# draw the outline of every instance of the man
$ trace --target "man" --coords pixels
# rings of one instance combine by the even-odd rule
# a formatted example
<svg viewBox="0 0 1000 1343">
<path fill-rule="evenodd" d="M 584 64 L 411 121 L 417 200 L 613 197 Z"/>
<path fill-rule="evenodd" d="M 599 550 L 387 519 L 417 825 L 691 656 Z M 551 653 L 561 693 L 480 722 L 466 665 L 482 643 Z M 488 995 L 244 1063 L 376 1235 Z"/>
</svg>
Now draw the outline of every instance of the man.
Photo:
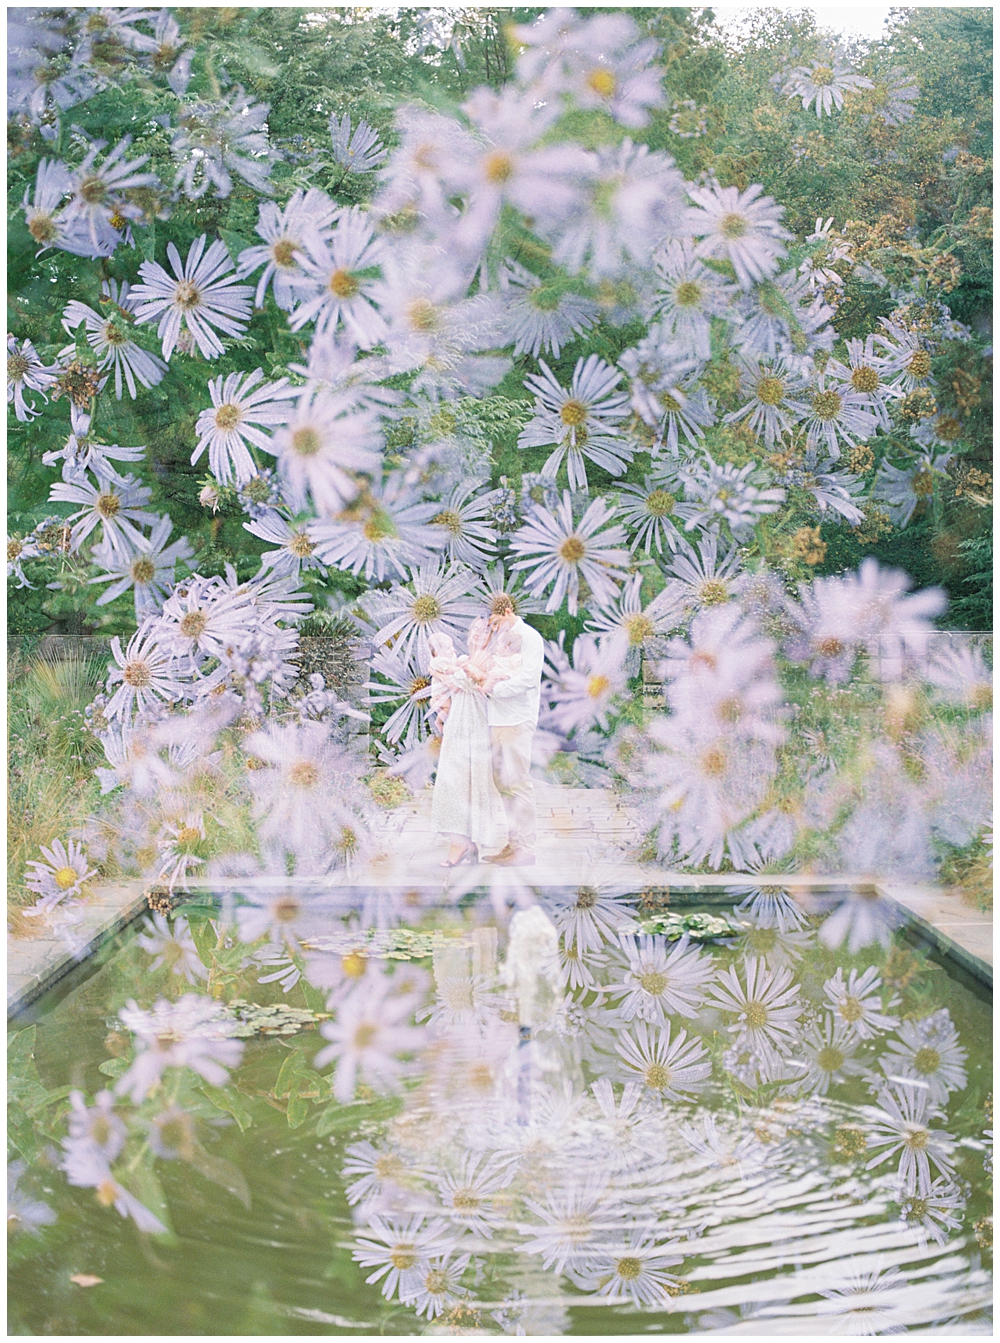
<svg viewBox="0 0 1000 1343">
<path fill-rule="evenodd" d="M 533 737 L 539 714 L 540 685 L 544 661 L 544 642 L 540 634 L 517 617 L 510 597 L 499 592 L 492 600 L 489 621 L 492 642 L 503 631 L 515 626 L 521 638 L 521 669 L 499 682 L 488 697 L 487 711 L 492 743 L 494 779 L 504 801 L 510 838 L 505 848 L 487 861 L 510 866 L 535 865 L 536 811 L 534 789 L 530 773 Z"/>
</svg>

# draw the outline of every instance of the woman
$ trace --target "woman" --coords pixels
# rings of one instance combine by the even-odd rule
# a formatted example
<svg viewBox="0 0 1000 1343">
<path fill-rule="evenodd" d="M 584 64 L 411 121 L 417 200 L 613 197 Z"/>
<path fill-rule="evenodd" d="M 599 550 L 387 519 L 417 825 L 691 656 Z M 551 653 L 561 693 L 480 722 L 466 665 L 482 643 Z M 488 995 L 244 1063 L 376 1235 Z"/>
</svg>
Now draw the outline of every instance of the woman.
<svg viewBox="0 0 1000 1343">
<path fill-rule="evenodd" d="M 441 633 L 430 636 L 432 690 L 431 703 L 443 732 L 432 803 L 432 823 L 435 830 L 451 838 L 451 849 L 443 867 L 451 868 L 464 861 L 478 862 L 480 849 L 497 852 L 507 843 L 508 834 L 504 804 L 494 782 L 486 697 L 501 673 L 490 670 L 486 647 L 490 633 L 486 622 L 478 619 L 469 631 L 469 657 L 457 657 L 450 636 Z"/>
</svg>

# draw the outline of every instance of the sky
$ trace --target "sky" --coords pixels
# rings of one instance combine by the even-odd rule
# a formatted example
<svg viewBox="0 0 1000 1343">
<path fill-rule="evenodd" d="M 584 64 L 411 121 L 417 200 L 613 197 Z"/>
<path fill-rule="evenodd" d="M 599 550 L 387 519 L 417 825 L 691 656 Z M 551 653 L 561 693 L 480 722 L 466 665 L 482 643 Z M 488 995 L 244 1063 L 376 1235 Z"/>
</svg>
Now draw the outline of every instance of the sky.
<svg viewBox="0 0 1000 1343">
<path fill-rule="evenodd" d="M 722 27 L 738 26 L 740 17 L 757 8 L 772 5 L 779 8 L 808 9 L 815 13 L 819 27 L 875 40 L 882 36 L 884 25 L 891 8 L 898 6 L 904 0 L 897 0 L 896 6 L 886 4 L 842 4 L 825 2 L 811 3 L 807 0 L 789 3 L 784 0 L 759 0 L 759 3 L 718 3 L 711 6 Z M 976 0 L 972 0 L 972 7 L 993 7 L 980 5 Z M 943 7 L 935 4 L 927 7 Z"/>
</svg>

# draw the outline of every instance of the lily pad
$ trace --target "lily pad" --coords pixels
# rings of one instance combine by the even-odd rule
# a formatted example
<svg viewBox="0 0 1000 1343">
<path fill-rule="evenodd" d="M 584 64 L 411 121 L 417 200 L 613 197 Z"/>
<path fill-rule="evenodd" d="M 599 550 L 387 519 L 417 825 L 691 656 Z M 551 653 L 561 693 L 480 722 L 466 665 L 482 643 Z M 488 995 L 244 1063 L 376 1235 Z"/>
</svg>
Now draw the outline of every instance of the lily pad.
<svg viewBox="0 0 1000 1343">
<path fill-rule="evenodd" d="M 741 930 L 725 915 L 702 913 L 674 914 L 656 914 L 639 921 L 639 927 L 642 933 L 664 936 L 668 941 L 677 941 L 686 933 L 693 942 L 707 943 L 718 942 L 738 935 Z"/>
</svg>

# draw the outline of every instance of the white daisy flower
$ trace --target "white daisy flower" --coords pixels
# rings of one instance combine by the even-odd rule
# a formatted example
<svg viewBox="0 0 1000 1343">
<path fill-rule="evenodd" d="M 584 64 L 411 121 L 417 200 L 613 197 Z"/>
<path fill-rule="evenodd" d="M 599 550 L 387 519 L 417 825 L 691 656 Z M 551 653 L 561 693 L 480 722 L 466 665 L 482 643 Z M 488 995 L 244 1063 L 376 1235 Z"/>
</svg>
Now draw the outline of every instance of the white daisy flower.
<svg viewBox="0 0 1000 1343">
<path fill-rule="evenodd" d="M 90 583 L 112 583 L 97 599 L 97 605 L 106 605 L 133 588 L 136 618 L 140 623 L 146 615 L 159 611 L 175 581 L 176 564 L 193 560 L 194 553 L 187 538 L 183 537 L 167 545 L 173 526 L 168 514 L 157 519 L 149 537 L 143 536 L 127 523 L 121 525 L 129 534 L 130 544 L 128 550 L 116 550 L 106 543 L 94 548 L 92 559 L 106 571 L 90 579 Z"/>
<path fill-rule="evenodd" d="M 853 955 L 865 947 L 880 944 L 887 949 L 892 943 L 893 933 L 902 921 L 902 916 L 894 902 L 882 895 L 874 885 L 863 885 L 847 891 L 833 912 L 820 927 L 818 935 L 820 942 L 831 950 L 846 943 L 849 954 Z M 874 818 L 870 808 L 867 817 L 860 807 L 840 836 L 842 843 L 849 843 L 848 850 L 860 865 L 869 860 L 860 833 Z M 891 827 L 886 835 L 886 815 L 878 810 L 884 833 L 877 839 L 869 831 L 869 841 L 877 853 L 885 854 Z M 909 836 L 905 833 L 900 837 L 905 847 Z M 900 780 L 893 780 L 897 786 Z"/>
<path fill-rule="evenodd" d="M 15 535 L 7 534 L 7 578 L 16 577 L 18 588 L 35 588 L 27 579 L 22 567 L 25 560 L 38 557 L 40 553 L 31 537 L 22 538 Z"/>
<path fill-rule="evenodd" d="M 598 1299 L 609 1298 L 621 1303 L 630 1302 L 637 1310 L 650 1309 L 670 1310 L 672 1303 L 673 1290 L 678 1287 L 678 1279 L 664 1271 L 683 1262 L 684 1255 L 678 1252 L 679 1242 L 662 1243 L 656 1239 L 654 1232 L 637 1227 L 627 1229 L 622 1238 L 594 1255 L 592 1265 L 587 1273 L 571 1275 L 584 1290 L 594 1291 Z"/>
<path fill-rule="evenodd" d="M 888 505 L 887 511 L 894 524 L 901 528 L 908 525 L 918 507 L 926 506 L 933 497 L 936 489 L 947 477 L 947 467 L 954 454 L 947 452 L 942 454 L 924 453 L 909 465 L 899 468 L 884 459 L 880 465 L 872 491 L 872 497 Z"/>
<path fill-rule="evenodd" d="M 7 337 L 7 401 L 14 404 L 16 418 L 21 422 L 27 422 L 40 413 L 33 402 L 26 401 L 24 393 L 26 388 L 41 393 L 43 401 L 48 401 L 45 391 L 56 383 L 60 365 L 45 366 L 39 357 L 32 342 L 26 339 L 20 340 L 11 334 Z"/>
<path fill-rule="evenodd" d="M 269 143 L 267 129 L 269 105 L 255 102 L 253 95 L 247 95 L 239 84 L 227 96 L 216 101 L 199 101 L 181 106 L 177 113 L 177 125 L 172 135 L 171 150 L 179 165 L 174 183 L 188 199 L 197 200 L 205 194 L 211 184 L 217 197 L 229 197 L 233 187 L 233 172 L 260 193 L 271 194 L 273 190 L 268 180 L 273 163 L 282 156 Z"/>
<path fill-rule="evenodd" d="M 24 880 L 26 888 L 36 893 L 39 898 L 31 908 L 24 910 L 27 915 L 36 916 L 47 912 L 64 901 L 73 900 L 81 895 L 84 884 L 96 874 L 96 869 L 91 869 L 82 846 L 72 838 L 67 845 L 57 839 L 49 846 L 39 846 L 44 860 L 29 860 L 27 867 L 34 870 L 27 873 Z"/>
<path fill-rule="evenodd" d="M 592 1173 L 552 1191 L 543 1199 L 525 1198 L 524 1203 L 539 1221 L 518 1226 L 518 1230 L 525 1238 L 517 1248 L 523 1253 L 541 1255 L 543 1267 L 560 1274 L 568 1270 L 584 1271 L 591 1267 L 594 1257 L 606 1247 L 621 1224 L 622 1210 L 618 1196 L 601 1173 Z"/>
<path fill-rule="evenodd" d="M 137 397 L 136 381 L 146 388 L 156 386 L 166 373 L 166 364 L 157 356 L 143 349 L 129 335 L 129 326 L 134 320 L 132 314 L 137 304 L 129 292 L 130 286 L 122 285 L 120 292 L 116 281 L 104 283 L 105 301 L 109 308 L 107 315 L 100 314 L 84 303 L 73 300 L 64 308 L 62 324 L 69 334 L 81 324 L 85 324 L 87 341 L 97 356 L 97 368 L 103 370 L 114 368 L 116 397 L 121 400 L 123 379 L 131 397 Z"/>
<path fill-rule="evenodd" d="M 263 265 L 255 296 L 255 307 L 263 308 L 268 282 L 272 284 L 274 299 L 279 307 L 290 312 L 299 300 L 298 290 L 292 282 L 301 273 L 299 261 L 306 232 L 311 232 L 321 239 L 328 239 L 331 225 L 340 208 L 326 193 L 314 188 L 297 190 L 282 209 L 272 202 L 264 202 L 260 205 L 256 231 L 265 243 L 245 249 L 240 253 L 236 278 L 243 280 Z"/>
<path fill-rule="evenodd" d="M 892 385 L 897 391 L 910 392 L 926 386 L 932 377 L 933 367 L 932 359 L 933 351 L 927 338 L 921 333 L 909 330 L 888 319 L 882 318 L 881 323 L 885 333 L 874 336 L 874 340 L 884 349 L 885 368 L 892 380 Z"/>
<path fill-rule="evenodd" d="M 359 484 L 355 474 L 361 472 L 376 477 L 381 473 L 381 437 L 375 415 L 371 411 L 358 408 L 353 398 L 347 394 L 311 390 L 307 387 L 300 393 L 298 401 L 285 426 L 276 433 L 266 450 L 275 453 L 288 500 L 297 509 L 303 508 L 309 496 L 321 515 L 336 515 L 358 494 Z"/>
<path fill-rule="evenodd" d="M 591 1087 L 602 1117 L 594 1125 L 595 1144 L 602 1156 L 616 1172 L 631 1175 L 638 1173 L 651 1154 L 655 1152 L 660 1140 L 659 1126 L 650 1122 L 652 1117 L 659 1114 L 644 1098 L 642 1083 L 633 1079 L 625 1083 L 620 1097 L 617 1102 L 611 1080 L 601 1076 Z"/>
<path fill-rule="evenodd" d="M 314 321 L 316 334 L 332 334 L 342 327 L 350 339 L 363 349 L 369 349 L 380 342 L 386 333 L 386 323 L 371 301 L 377 280 L 369 273 L 380 265 L 384 252 L 384 240 L 376 237 L 371 221 L 358 206 L 339 212 L 334 227 L 323 235 L 310 228 L 305 229 L 297 259 L 301 273 L 291 278 L 290 283 L 299 298 L 290 320 L 290 328 L 295 331 Z"/>
<path fill-rule="evenodd" d="M 727 888 L 727 893 L 735 897 L 744 897 L 736 907 L 736 912 L 750 917 L 758 927 L 777 929 L 781 933 L 799 931 L 806 925 L 807 917 L 786 887 L 769 883 L 762 874 L 761 884 L 750 886 L 739 885 Z"/>
<path fill-rule="evenodd" d="M 158 319 L 157 335 L 162 339 L 162 357 L 168 360 L 181 338 L 182 325 L 205 358 L 215 358 L 224 353 L 224 346 L 213 327 L 232 337 L 242 336 L 250 313 L 252 289 L 224 278 L 233 268 L 226 245 L 217 239 L 205 252 L 206 236 L 202 235 L 193 242 L 184 263 L 173 242 L 168 242 L 167 253 L 173 272 L 172 276 L 156 262 L 141 263 L 139 271 L 144 283 L 132 287 L 132 299 L 143 300 L 135 310 L 136 321 L 142 323 Z"/>
<path fill-rule="evenodd" d="M 415 1283 L 406 1289 L 401 1285 L 400 1301 L 405 1305 L 416 1307 L 417 1317 L 424 1316 L 429 1320 L 435 1319 L 464 1299 L 468 1294 L 460 1285 L 462 1277 L 470 1263 L 471 1255 L 467 1253 L 454 1258 L 449 1255 L 432 1258 L 414 1274 Z"/>
<path fill-rule="evenodd" d="M 924 670 L 925 679 L 937 688 L 939 698 L 944 702 L 964 705 L 969 708 L 982 711 L 991 709 L 993 700 L 992 673 L 985 661 L 981 648 L 947 645 L 935 654 Z"/>
<path fill-rule="evenodd" d="M 537 224 L 538 231 L 553 243 L 553 261 L 575 275 L 586 267 L 595 278 L 627 276 L 635 266 L 644 267 L 648 261 L 650 246 L 677 232 L 684 214 L 684 180 L 670 156 L 650 150 L 646 144 L 634 145 L 628 136 L 620 145 L 598 148 L 597 161 L 583 184 L 583 204 L 553 228 L 543 220 Z"/>
<path fill-rule="evenodd" d="M 62 1143 L 67 1152 L 60 1165 L 70 1185 L 94 1188 L 97 1201 L 104 1207 L 113 1206 L 123 1218 L 131 1216 L 138 1230 L 146 1234 L 165 1234 L 168 1228 L 142 1203 L 114 1179 L 108 1160 L 90 1145 L 78 1145 L 65 1138 Z"/>
<path fill-rule="evenodd" d="M 88 1146 L 100 1153 L 106 1160 L 113 1161 L 119 1156 L 127 1138 L 127 1129 L 122 1119 L 115 1111 L 115 1099 L 111 1092 L 105 1089 L 97 1093 L 93 1107 L 86 1106 L 82 1092 L 76 1090 L 70 1091 L 70 1107 L 67 1114 L 68 1132 L 67 1147 L 80 1149 Z"/>
<path fill-rule="evenodd" d="M 140 628 L 130 640 L 124 653 L 117 635 L 111 639 L 111 652 L 116 665 L 109 667 L 108 686 L 121 683 L 104 709 L 106 719 L 130 720 L 133 708 L 141 712 L 148 707 L 181 699 L 185 692 L 185 685 L 178 679 L 174 659 L 158 642 L 147 625 Z"/>
<path fill-rule="evenodd" d="M 864 1075 L 867 1070 L 865 1064 L 853 1058 L 861 1043 L 854 1032 L 842 1022 L 828 1016 L 822 1024 L 815 1024 L 800 1042 L 800 1049 L 805 1055 L 804 1059 L 792 1060 L 791 1067 L 801 1070 L 801 1081 L 811 1095 L 826 1095 L 831 1084 L 841 1083 L 851 1076 Z"/>
<path fill-rule="evenodd" d="M 337 1059 L 333 1085 L 334 1096 L 343 1105 L 353 1100 L 358 1077 L 381 1094 L 390 1094 L 401 1090 L 403 1076 L 412 1069 L 400 1056 L 416 1054 L 427 1041 L 427 1030 L 405 1024 L 419 1002 L 419 995 L 395 993 L 391 977 L 369 971 L 347 995 L 338 1002 L 336 1021 L 322 1024 L 319 1032 L 331 1043 L 319 1051 L 312 1063 L 319 1069 Z"/>
<path fill-rule="evenodd" d="M 625 902 L 626 888 L 590 883 L 566 890 L 561 888 L 544 891 L 546 905 L 551 910 L 554 921 L 565 944 L 575 946 L 581 954 L 601 951 L 606 941 L 614 941 L 621 932 L 631 932 L 635 927 L 633 907 Z"/>
<path fill-rule="evenodd" d="M 437 1188 L 441 1202 L 456 1230 L 468 1230 L 479 1236 L 490 1239 L 506 1218 L 506 1210 L 495 1206 L 495 1197 L 511 1183 L 513 1173 L 508 1166 L 478 1152 L 468 1152 L 463 1156 L 457 1169 L 444 1171 L 437 1180 Z"/>
<path fill-rule="evenodd" d="M 879 1062 L 889 1081 L 905 1088 L 907 1084 L 928 1089 L 930 1104 L 945 1104 L 950 1092 L 964 1089 L 969 1078 L 966 1070 L 967 1052 L 959 1043 L 959 1037 L 947 1009 L 941 1009 L 919 1021 L 905 1020 L 897 1027 L 898 1040 L 890 1040 Z"/>
<path fill-rule="evenodd" d="M 681 544 L 664 571 L 682 588 L 686 604 L 696 608 L 704 608 L 727 603 L 736 595 L 737 587 L 736 581 L 742 568 L 737 549 L 734 545 L 720 557 L 717 534 L 709 533 L 698 541 L 697 547 Z"/>
<path fill-rule="evenodd" d="M 713 963 L 685 935 L 669 948 L 664 938 L 655 936 L 621 937 L 621 943 L 628 958 L 628 967 L 623 980 L 606 986 L 613 999 L 625 994 L 615 1006 L 625 1021 L 636 1019 L 662 1025 L 670 1013 L 693 1018 L 704 1001 L 704 986 L 714 975 Z"/>
<path fill-rule="evenodd" d="M 547 655 L 551 676 L 543 685 L 543 697 L 551 705 L 547 718 L 558 731 L 565 733 L 595 725 L 605 729 L 614 698 L 625 686 L 620 644 L 607 643 L 600 645 L 592 635 L 577 636 L 572 649 L 572 666 L 560 644 L 549 644 Z"/>
<path fill-rule="evenodd" d="M 191 933 L 187 919 L 182 916 L 175 917 L 172 927 L 163 913 L 154 913 L 145 920 L 143 930 L 136 938 L 137 944 L 149 955 L 154 958 L 148 968 L 150 973 L 165 967 L 174 974 L 183 976 L 188 984 L 195 985 L 199 979 L 207 979 L 208 971 L 201 959 Z"/>
<path fill-rule="evenodd" d="M 327 567 L 317 556 L 318 543 L 313 533 L 314 524 L 306 523 L 291 524 L 277 512 L 270 511 L 262 517 L 243 524 L 245 530 L 262 539 L 276 544 L 277 549 L 263 552 L 261 556 L 261 569 L 272 569 L 275 575 L 292 577 L 298 580 L 303 569 L 316 569 L 323 578 L 327 576 Z"/>
<path fill-rule="evenodd" d="M 339 120 L 335 114 L 331 116 L 329 126 L 332 142 L 333 160 L 346 170 L 346 174 L 359 175 L 374 171 L 387 159 L 389 153 L 382 145 L 377 133 L 363 118 L 352 131 L 351 116 L 345 112 Z"/>
<path fill-rule="evenodd" d="M 475 575 L 470 571 L 453 566 L 444 567 L 437 559 L 429 559 L 418 569 L 411 570 L 407 586 L 396 584 L 389 593 L 372 591 L 364 595 L 361 603 L 372 620 L 380 623 L 372 641 L 377 645 L 391 644 L 405 657 L 414 652 L 421 666 L 426 666 L 430 656 L 428 641 L 430 634 L 445 633 L 460 641 L 464 640 L 468 620 L 479 613 L 479 603 L 469 595 L 475 583 Z"/>
<path fill-rule="evenodd" d="M 652 257 L 658 280 L 657 289 L 650 310 L 670 340 L 675 340 L 699 359 L 707 361 L 711 358 L 711 319 L 715 316 L 737 324 L 740 319 L 734 305 L 741 291 L 706 266 L 690 240 L 669 239 Z"/>
<path fill-rule="evenodd" d="M 958 1186 L 943 1177 L 937 1177 L 925 1195 L 915 1193 L 905 1196 L 900 1202 L 900 1221 L 912 1229 L 917 1229 L 925 1240 L 928 1236 L 941 1246 L 949 1239 L 949 1232 L 959 1230 L 967 1200 Z"/>
<path fill-rule="evenodd" d="M 526 377 L 525 384 L 536 396 L 535 413 L 518 437 L 518 448 L 557 445 L 543 466 L 543 474 L 555 477 L 566 458 L 570 489 L 587 489 L 587 479 L 584 458 L 588 458 L 614 475 L 623 474 L 632 458 L 634 448 L 621 437 L 618 426 L 624 418 L 628 403 L 624 394 L 615 390 L 622 376 L 596 354 L 576 362 L 570 387 L 567 391 L 558 382 L 544 361 L 539 360 L 543 373 Z"/>
<path fill-rule="evenodd" d="M 886 126 L 895 127 L 911 119 L 914 114 L 913 104 L 920 98 L 920 89 L 913 78 L 903 68 L 895 67 L 877 78 L 871 86 L 873 91 L 868 101 L 876 108 L 876 114 Z"/>
<path fill-rule="evenodd" d="M 571 495 L 567 490 L 555 511 L 535 508 L 526 524 L 511 536 L 512 553 L 518 557 L 512 569 L 525 572 L 527 587 L 532 596 L 539 597 L 551 587 L 545 611 L 558 611 L 565 599 L 570 615 L 576 615 L 581 598 L 581 581 L 587 584 L 590 599 L 605 606 L 615 599 L 619 585 L 626 577 L 622 567 L 629 563 L 629 552 L 620 548 L 626 540 L 625 528 L 611 521 L 615 512 L 602 498 L 594 499 L 578 523 L 573 522 Z"/>
<path fill-rule="evenodd" d="M 494 490 L 476 494 L 485 482 L 473 479 L 457 485 L 446 500 L 440 501 L 430 519 L 431 525 L 442 530 L 440 534 L 445 540 L 447 558 L 451 563 L 467 565 L 481 571 L 494 556 L 499 533 L 486 522 L 499 491 Z"/>
<path fill-rule="evenodd" d="M 526 82 L 537 83 L 549 93 L 562 94 L 572 106 L 605 111 L 617 121 L 629 127 L 644 127 L 648 121 L 648 108 L 664 105 L 660 68 L 647 66 L 659 49 L 654 39 L 640 39 L 634 20 L 624 13 L 602 14 L 581 18 L 572 9 L 561 12 L 555 9 L 533 23 L 515 28 L 516 40 L 527 48 L 518 59 L 519 74 Z"/>
<path fill-rule="evenodd" d="M 697 254 L 727 260 L 733 265 L 740 288 L 746 290 L 775 271 L 786 250 L 781 240 L 793 237 L 779 222 L 785 208 L 776 204 L 770 196 L 761 196 L 762 187 L 755 183 L 741 193 L 737 187 L 709 186 L 688 189 L 688 194 L 696 207 L 686 212 L 686 230 L 701 240 L 696 247 Z"/>
<path fill-rule="evenodd" d="M 242 1041 L 231 1037 L 235 1024 L 222 1005 L 198 994 L 186 994 L 173 1003 L 160 998 L 150 1010 L 139 1009 L 133 999 L 118 1013 L 122 1025 L 136 1037 L 137 1055 L 132 1065 L 115 1086 L 116 1095 L 128 1094 L 136 1106 L 156 1087 L 166 1068 L 190 1068 L 213 1086 L 224 1086 L 229 1080 L 228 1069 L 239 1064 L 244 1048 Z"/>
<path fill-rule="evenodd" d="M 158 185 L 155 173 L 136 171 L 150 159 L 148 154 L 127 161 L 124 156 L 133 138 L 127 134 L 98 166 L 97 155 L 108 145 L 106 140 L 94 140 L 80 166 L 71 174 L 70 185 L 72 195 L 64 211 L 64 218 L 87 235 L 95 255 L 109 255 L 120 240 L 116 219 L 120 218 L 121 193 L 130 188 Z"/>
<path fill-rule="evenodd" d="M 250 444 L 274 453 L 270 432 L 257 426 L 273 426 L 285 423 L 291 411 L 285 403 L 299 395 L 298 389 L 289 388 L 287 378 L 260 384 L 264 374 L 260 367 L 250 373 L 234 373 L 209 380 L 208 389 L 213 403 L 211 408 L 200 412 L 196 426 L 198 441 L 190 462 L 194 465 L 208 448 L 210 471 L 221 484 L 244 484 L 259 471 L 249 449 Z"/>
<path fill-rule="evenodd" d="M 719 984 L 715 987 L 713 1005 L 738 1016 L 738 1020 L 728 1027 L 729 1032 L 748 1042 L 753 1048 L 786 1050 L 796 1042 L 802 1007 L 798 1000 L 800 990 L 789 967 L 782 967 L 769 972 L 763 959 L 750 958 L 745 962 L 744 985 L 735 966 L 731 966 L 721 975 Z"/>
<path fill-rule="evenodd" d="M 514 341 L 514 357 L 528 353 L 537 358 L 543 350 L 556 358 L 562 348 L 576 336 L 588 332 L 598 319 L 600 308 L 596 302 L 554 281 L 547 282 L 508 258 L 502 277 L 507 296 L 506 312 L 510 336 Z"/>
<path fill-rule="evenodd" d="M 60 206 L 71 190 L 71 176 L 68 168 L 61 161 L 42 158 L 38 166 L 34 191 L 26 187 L 22 204 L 29 233 L 39 246 L 38 255 L 50 246 L 63 247 L 67 250 L 76 250 L 73 241 L 73 224 L 60 211 Z M 90 250 L 89 245 L 84 243 L 86 251 Z M 29 201 L 29 193 L 33 194 L 33 200 Z"/>
<path fill-rule="evenodd" d="M 457 1240 L 442 1219 L 428 1219 L 424 1212 L 398 1216 L 370 1216 L 359 1234 L 352 1258 L 364 1268 L 375 1268 L 365 1281 L 372 1284 L 383 1278 L 382 1295 L 391 1300 L 398 1290 L 401 1297 L 420 1292 L 424 1288 L 423 1277 L 432 1259 L 452 1253 Z"/>
<path fill-rule="evenodd" d="M 193 668 L 206 657 L 220 657 L 245 634 L 250 623 L 249 603 L 246 593 L 233 592 L 219 577 L 206 577 L 195 574 L 174 590 L 164 603 L 163 609 L 154 626 L 157 638 L 183 660 L 186 667 Z"/>
<path fill-rule="evenodd" d="M 620 653 L 624 649 L 625 671 L 630 677 L 638 672 L 639 653 L 654 639 L 669 634 L 684 619 L 683 603 L 675 586 L 669 583 L 647 606 L 643 606 L 641 597 L 642 575 L 637 573 L 627 581 L 618 599 L 612 605 L 596 607 L 586 627 L 599 635 L 602 640 L 609 639 L 615 642 Z"/>
<path fill-rule="evenodd" d="M 395 1200 L 406 1191 L 414 1172 L 410 1156 L 399 1147 L 386 1142 L 377 1147 L 367 1140 L 345 1146 L 345 1162 L 340 1171 L 345 1180 L 355 1177 L 344 1189 L 349 1205 L 361 1204 L 370 1209 Z"/>
<path fill-rule="evenodd" d="M 950 1180 L 954 1179 L 953 1155 L 956 1141 L 946 1130 L 930 1128 L 930 1122 L 941 1114 L 928 1089 L 896 1084 L 883 1090 L 878 1096 L 878 1107 L 864 1107 L 870 1123 L 866 1134 L 869 1148 L 885 1148 L 868 1162 L 866 1169 L 872 1169 L 899 1154 L 898 1178 L 905 1193 L 926 1195 L 931 1187 L 930 1163 L 934 1164 L 941 1175 Z"/>
<path fill-rule="evenodd" d="M 697 1037 L 689 1039 L 685 1030 L 679 1030 L 672 1040 L 670 1023 L 666 1022 L 662 1027 L 648 1027 L 645 1021 L 640 1021 L 633 1027 L 634 1033 L 622 1033 L 615 1046 L 626 1074 L 639 1080 L 654 1099 L 680 1101 L 693 1099 L 691 1094 L 703 1089 L 711 1075 L 711 1065 L 703 1045 Z"/>
<path fill-rule="evenodd" d="M 122 477 L 108 467 L 99 473 L 95 471 L 96 484 L 85 477 L 74 477 L 67 481 L 55 481 L 50 488 L 50 501 L 77 503 L 83 506 L 66 519 L 73 524 L 70 540 L 70 549 L 76 551 L 97 526 L 101 527 L 103 541 L 119 556 L 131 555 L 137 534 L 133 526 L 126 529 L 128 523 L 152 526 L 159 522 L 159 516 L 143 508 L 152 498 L 152 488 L 142 485 L 131 475 Z"/>
<path fill-rule="evenodd" d="M 782 359 L 764 362 L 741 355 L 738 359 L 741 391 L 750 398 L 745 405 L 724 417 L 727 423 L 747 422 L 750 428 L 770 447 L 797 423 L 809 416 L 811 408 L 805 400 L 807 380 Z M 840 454 L 834 443 L 834 450 Z"/>
<path fill-rule="evenodd" d="M 178 887 L 182 890 L 187 890 L 187 880 L 191 872 L 204 864 L 205 832 L 202 812 L 190 812 L 182 818 L 165 825 L 157 841 L 157 857 L 152 866 L 153 879 L 165 883 L 170 891 Z"/>
<path fill-rule="evenodd" d="M 404 659 L 391 650 L 379 649 L 371 661 L 371 673 L 381 679 L 366 683 L 372 707 L 393 704 L 398 706 L 379 730 L 384 739 L 394 745 L 401 743 L 407 750 L 419 743 L 428 734 L 427 718 L 431 689 L 431 678 L 410 658 Z"/>
<path fill-rule="evenodd" d="M 779 487 L 762 487 L 752 482 L 754 474 L 760 480 L 759 467 L 754 460 L 738 469 L 732 463 L 718 464 L 706 451 L 703 459 L 693 459 L 681 474 L 690 505 L 684 530 L 689 531 L 696 527 L 705 528 L 724 520 L 737 540 L 746 540 L 760 517 L 777 511 L 786 498 L 786 491 Z"/>
<path fill-rule="evenodd" d="M 841 384 L 838 388 L 827 386 L 825 375 L 820 375 L 817 384 L 806 393 L 808 408 L 801 421 L 811 445 L 822 446 L 835 461 L 840 455 L 841 445 L 851 446 L 873 436 L 878 425 L 878 419 L 869 408 L 868 397 Z"/>
<path fill-rule="evenodd" d="M 835 106 L 839 110 L 843 107 L 844 94 L 874 87 L 871 80 L 854 72 L 851 67 L 839 61 L 835 57 L 824 61 L 814 61 L 809 65 L 795 67 L 789 71 L 783 90 L 784 95 L 789 98 L 801 98 L 803 110 L 808 110 L 814 102 L 817 117 L 831 114 Z"/>
<path fill-rule="evenodd" d="M 878 337 L 870 334 L 863 339 L 851 338 L 846 341 L 847 363 L 831 358 L 824 369 L 825 377 L 836 385 L 844 387 L 865 397 L 867 405 L 883 429 L 890 430 L 891 424 L 888 408 L 889 401 L 902 395 L 902 390 L 891 382 L 892 360 L 886 356 L 876 353 L 875 346 Z"/>
</svg>

